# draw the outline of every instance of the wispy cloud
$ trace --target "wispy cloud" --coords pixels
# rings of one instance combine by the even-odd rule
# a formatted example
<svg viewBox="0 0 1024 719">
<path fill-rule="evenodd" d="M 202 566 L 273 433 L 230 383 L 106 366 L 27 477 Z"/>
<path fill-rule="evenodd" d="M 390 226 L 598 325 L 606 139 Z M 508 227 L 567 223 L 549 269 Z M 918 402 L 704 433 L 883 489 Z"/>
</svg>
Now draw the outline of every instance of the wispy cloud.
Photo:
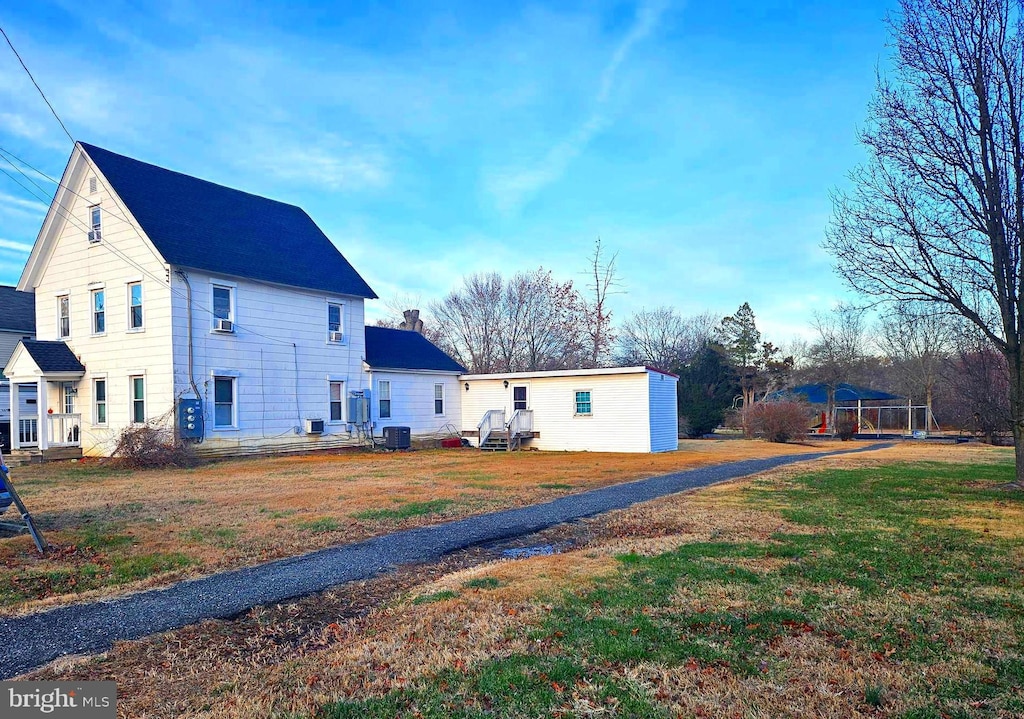
<svg viewBox="0 0 1024 719">
<path fill-rule="evenodd" d="M 381 151 L 357 148 L 350 143 L 328 138 L 318 145 L 303 147 L 297 145 L 281 147 L 264 146 L 259 152 L 250 153 L 247 162 L 252 168 L 287 182 L 334 191 L 353 191 L 383 188 L 390 182 L 389 164 Z"/>
<path fill-rule="evenodd" d="M 499 170 L 485 183 L 499 210 L 507 214 L 514 213 L 544 187 L 556 181 L 565 173 L 569 166 L 611 122 L 607 109 L 620 67 L 625 63 L 634 47 L 652 33 L 667 5 L 666 0 L 656 0 L 639 5 L 633 23 L 626 35 L 616 47 L 600 76 L 599 89 L 594 99 L 594 108 L 585 121 L 565 139 L 552 147 L 540 161 L 531 167 L 518 167 Z"/>
<path fill-rule="evenodd" d="M 0 238 L 0 249 L 12 251 L 20 253 L 29 254 L 32 249 L 32 245 L 27 243 L 12 241 Z"/>
<path fill-rule="evenodd" d="M 40 216 L 47 211 L 48 206 L 35 200 L 25 199 L 10 195 L 0 191 L 0 211 L 16 212 L 20 214 L 29 215 L 36 217 Z"/>
</svg>

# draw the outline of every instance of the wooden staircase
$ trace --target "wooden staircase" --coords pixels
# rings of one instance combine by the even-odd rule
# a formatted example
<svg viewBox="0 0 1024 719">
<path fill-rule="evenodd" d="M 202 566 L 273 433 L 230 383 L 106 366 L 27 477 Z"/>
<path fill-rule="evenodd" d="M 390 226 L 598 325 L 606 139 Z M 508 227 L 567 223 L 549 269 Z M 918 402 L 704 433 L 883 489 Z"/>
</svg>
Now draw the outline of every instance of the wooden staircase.
<svg viewBox="0 0 1024 719">
<path fill-rule="evenodd" d="M 505 415 L 503 410 L 491 410 L 486 413 L 478 428 L 478 436 L 481 440 L 478 446 L 481 451 L 512 451 L 522 449 L 523 443 L 537 436 L 532 427 L 533 414 L 531 410 L 517 410 L 509 421 L 505 422 Z"/>
</svg>

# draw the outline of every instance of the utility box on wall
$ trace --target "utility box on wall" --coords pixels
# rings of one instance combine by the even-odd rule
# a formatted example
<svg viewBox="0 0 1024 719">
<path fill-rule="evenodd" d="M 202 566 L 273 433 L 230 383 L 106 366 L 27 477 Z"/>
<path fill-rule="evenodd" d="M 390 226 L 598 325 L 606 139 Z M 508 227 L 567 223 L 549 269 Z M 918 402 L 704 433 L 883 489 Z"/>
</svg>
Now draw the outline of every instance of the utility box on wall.
<svg viewBox="0 0 1024 719">
<path fill-rule="evenodd" d="M 369 422 L 369 398 L 361 391 L 354 391 L 349 394 L 348 403 L 348 422 L 356 424 L 365 424 Z"/>
<path fill-rule="evenodd" d="M 201 439 L 204 435 L 204 424 L 202 414 L 202 402 L 198 399 L 179 398 L 178 403 L 178 412 L 177 423 L 180 439 Z"/>
</svg>

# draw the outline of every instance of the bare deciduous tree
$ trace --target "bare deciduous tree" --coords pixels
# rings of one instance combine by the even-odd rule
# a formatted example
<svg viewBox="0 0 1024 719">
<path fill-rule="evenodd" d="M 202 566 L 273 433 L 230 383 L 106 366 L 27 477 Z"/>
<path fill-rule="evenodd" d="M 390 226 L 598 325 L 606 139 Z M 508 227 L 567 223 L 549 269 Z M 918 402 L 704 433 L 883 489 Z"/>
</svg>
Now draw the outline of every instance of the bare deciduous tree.
<svg viewBox="0 0 1024 719">
<path fill-rule="evenodd" d="M 680 314 L 672 308 L 663 306 L 652 310 L 645 309 L 632 315 L 621 327 L 618 340 L 617 361 L 624 365 L 647 365 L 675 372 L 682 366 L 690 363 L 700 350 L 712 341 L 718 321 L 712 313 L 707 312 L 687 317 Z"/>
<path fill-rule="evenodd" d="M 953 348 L 952 344 L 958 328 L 949 315 L 935 313 L 935 307 L 916 303 L 907 303 L 895 306 L 880 319 L 876 339 L 879 348 L 888 360 L 904 391 L 912 398 L 915 394 L 923 400 L 931 413 L 936 386 L 941 378 L 943 369 Z"/>
<path fill-rule="evenodd" d="M 609 295 L 617 293 L 616 288 L 621 286 L 621 279 L 617 273 L 616 267 L 617 253 L 612 254 L 610 258 L 606 258 L 602 240 L 597 238 L 594 250 L 588 261 L 587 272 L 588 277 L 587 294 L 584 305 L 587 313 L 587 355 L 585 361 L 586 367 L 599 367 L 606 364 L 615 343 L 616 335 L 612 321 L 612 313 L 608 301 Z"/>
<path fill-rule="evenodd" d="M 851 380 L 855 371 L 863 361 L 865 354 L 864 325 L 863 310 L 842 303 L 828 313 L 814 313 L 813 325 L 818 336 L 809 349 L 810 375 L 827 387 L 827 416 L 831 417 L 835 402 L 835 392 L 838 385 Z"/>
<path fill-rule="evenodd" d="M 1021 0 L 901 0 L 902 13 L 889 22 L 895 46 L 893 77 L 880 77 L 868 125 L 860 137 L 870 152 L 869 162 L 851 173 L 852 191 L 836 193 L 834 215 L 825 246 L 835 254 L 839 270 L 854 289 L 883 300 L 932 302 L 958 313 L 975 325 L 1005 357 L 1009 372 L 1009 395 L 1016 456 L 1017 486 L 1024 489 L 1024 378 L 1021 246 L 1024 230 L 1024 39 Z"/>
</svg>

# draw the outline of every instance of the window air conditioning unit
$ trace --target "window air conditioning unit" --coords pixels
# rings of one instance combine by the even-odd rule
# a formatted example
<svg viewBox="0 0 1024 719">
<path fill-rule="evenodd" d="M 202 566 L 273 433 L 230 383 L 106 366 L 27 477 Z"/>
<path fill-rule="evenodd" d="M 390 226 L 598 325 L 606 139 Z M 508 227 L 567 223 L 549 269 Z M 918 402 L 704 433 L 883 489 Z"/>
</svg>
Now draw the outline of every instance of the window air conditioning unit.
<svg viewBox="0 0 1024 719">
<path fill-rule="evenodd" d="M 319 419 L 305 419 L 305 430 L 306 434 L 323 434 L 325 430 L 325 420 L 317 418 Z"/>
<path fill-rule="evenodd" d="M 101 230 L 93 230 L 88 232 L 87 236 L 90 243 L 96 243 L 101 241 Z"/>
<path fill-rule="evenodd" d="M 343 333 L 340 331 L 331 331 L 329 334 L 329 340 L 332 342 L 342 342 L 343 338 Z"/>
<path fill-rule="evenodd" d="M 232 321 L 227 319 L 217 318 L 215 322 L 215 331 L 225 333 L 234 333 L 234 326 Z"/>
</svg>

